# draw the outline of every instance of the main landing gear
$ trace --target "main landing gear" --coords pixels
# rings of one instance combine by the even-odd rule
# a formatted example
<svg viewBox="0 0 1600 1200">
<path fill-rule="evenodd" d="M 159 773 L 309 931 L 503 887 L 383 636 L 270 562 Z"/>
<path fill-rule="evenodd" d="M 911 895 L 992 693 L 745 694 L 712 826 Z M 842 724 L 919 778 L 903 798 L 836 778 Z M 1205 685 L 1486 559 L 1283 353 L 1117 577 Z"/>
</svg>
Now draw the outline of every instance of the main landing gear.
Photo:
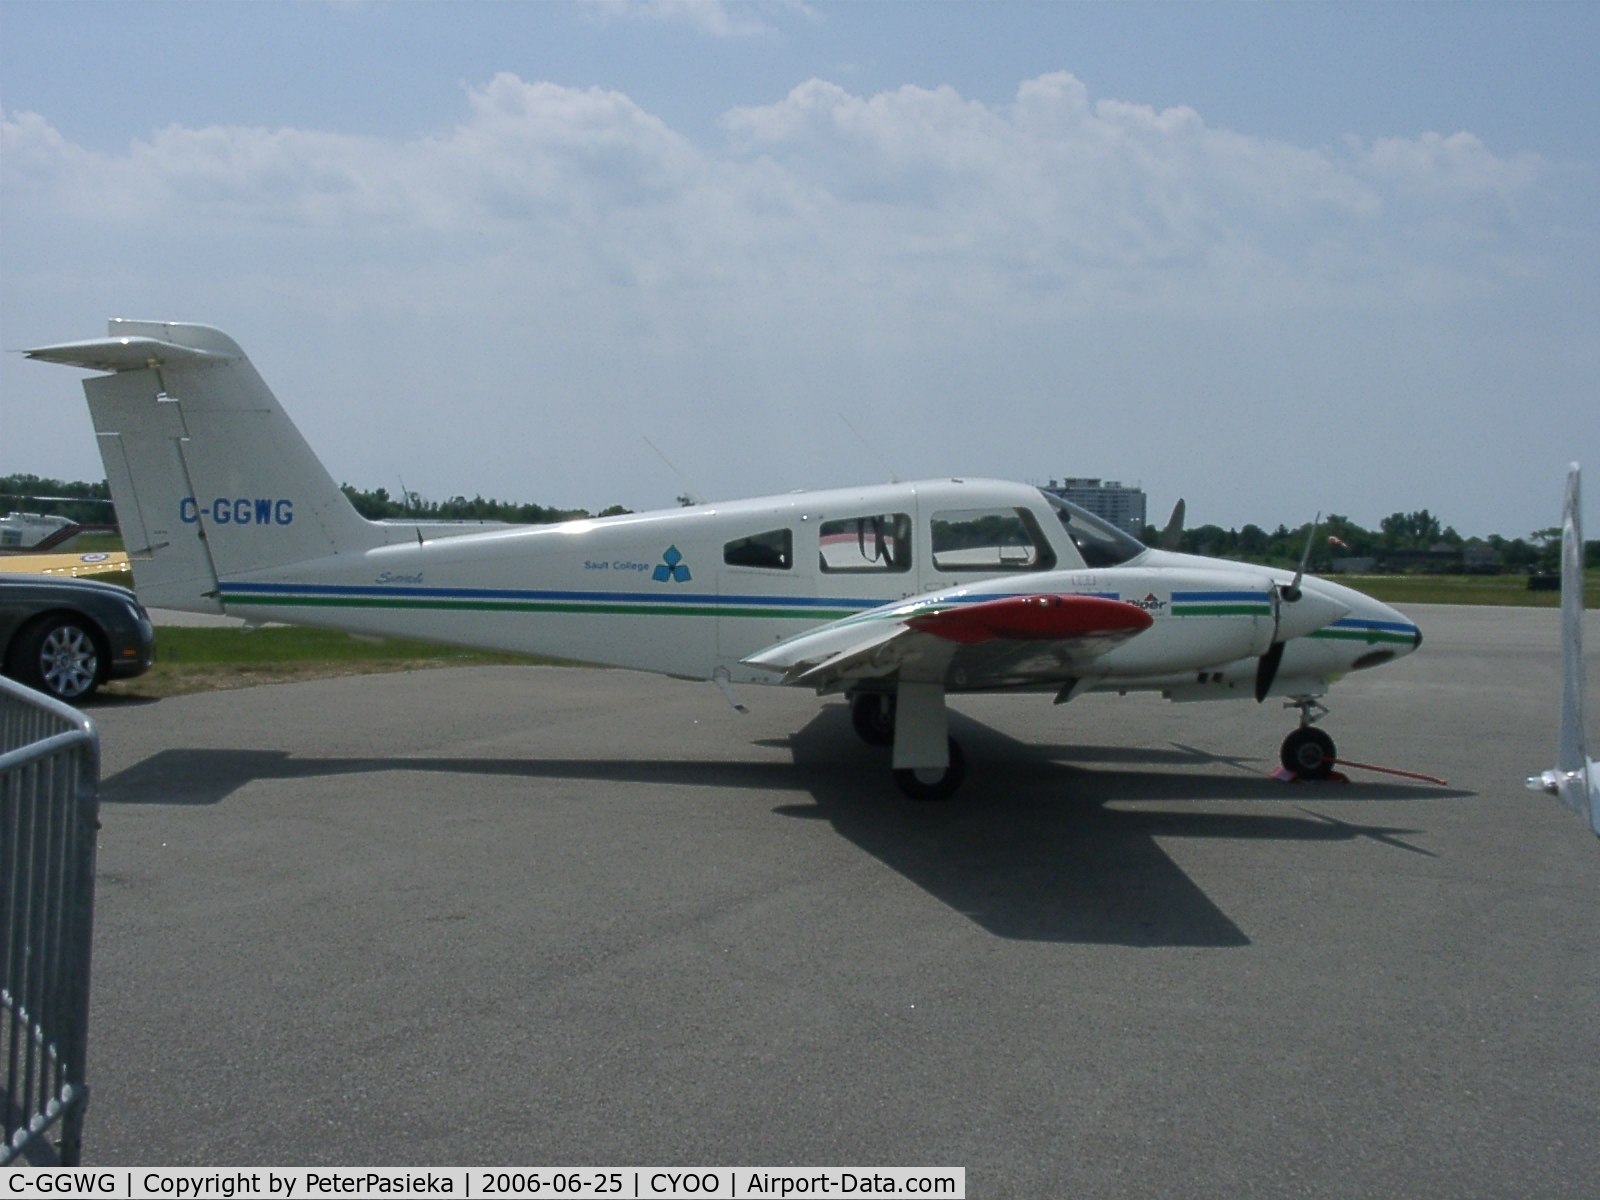
<svg viewBox="0 0 1600 1200">
<path fill-rule="evenodd" d="M 931 801 L 948 799 L 957 791 L 965 776 L 965 755 L 956 740 L 945 734 L 948 758 L 947 765 L 895 768 L 892 773 L 897 787 L 907 798 Z M 897 732 L 898 696 L 894 693 L 856 693 L 850 700 L 852 724 L 859 737 L 869 745 L 881 747 L 895 746 Z M 943 699 L 941 694 L 937 700 L 939 725 L 943 724 Z M 915 706 L 926 718 L 926 703 Z M 936 733 L 933 746 L 938 745 Z"/>
<path fill-rule="evenodd" d="M 851 700 L 852 723 L 857 734 L 866 744 L 874 746 L 889 746 L 893 744 L 894 738 L 896 707 L 896 696 L 889 693 L 858 693 Z"/>
<path fill-rule="evenodd" d="M 1327 779 L 1332 772 L 1337 756 L 1334 741 L 1326 732 L 1315 727 L 1313 723 L 1328 713 L 1328 709 L 1311 696 L 1294 696 L 1285 701 L 1285 708 L 1296 708 L 1300 710 L 1300 726 L 1289 734 L 1283 741 L 1280 752 L 1281 762 L 1285 769 L 1303 778 L 1314 779 Z"/>
<path fill-rule="evenodd" d="M 894 780 L 901 793 L 912 800 L 945 800 L 953 795 L 964 779 L 965 771 L 964 754 L 954 737 L 947 737 L 949 762 L 946 768 L 897 769 L 893 771 Z"/>
</svg>

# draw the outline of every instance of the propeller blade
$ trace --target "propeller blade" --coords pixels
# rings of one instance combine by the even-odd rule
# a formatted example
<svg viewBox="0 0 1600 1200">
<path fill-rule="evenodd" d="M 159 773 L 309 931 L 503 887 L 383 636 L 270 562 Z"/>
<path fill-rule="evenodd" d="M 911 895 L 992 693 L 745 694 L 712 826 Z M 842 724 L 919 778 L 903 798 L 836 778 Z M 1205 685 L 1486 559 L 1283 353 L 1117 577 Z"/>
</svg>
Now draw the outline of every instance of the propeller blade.
<svg viewBox="0 0 1600 1200">
<path fill-rule="evenodd" d="M 1259 659 L 1255 685 L 1255 697 L 1259 703 L 1264 701 L 1274 681 L 1282 659 L 1286 643 L 1276 640 Z"/>
<path fill-rule="evenodd" d="M 1291 603 L 1299 600 L 1301 595 L 1301 584 L 1309 559 L 1317 528 L 1320 523 L 1320 511 L 1318 511 L 1311 527 L 1307 542 L 1294 579 L 1287 588 L 1279 588 L 1280 596 Z"/>
<path fill-rule="evenodd" d="M 1314 591 L 1308 598 L 1301 587 L 1320 520 L 1320 510 L 1313 520 L 1296 574 L 1289 585 L 1277 585 L 1273 597 L 1274 623 L 1273 642 L 1258 661 L 1255 694 L 1258 703 L 1263 702 L 1274 682 L 1279 669 L 1287 641 L 1294 637 L 1303 636 L 1340 619 L 1350 611 L 1347 605 Z M 1293 609 L 1286 609 L 1284 605 L 1293 605 Z"/>
</svg>

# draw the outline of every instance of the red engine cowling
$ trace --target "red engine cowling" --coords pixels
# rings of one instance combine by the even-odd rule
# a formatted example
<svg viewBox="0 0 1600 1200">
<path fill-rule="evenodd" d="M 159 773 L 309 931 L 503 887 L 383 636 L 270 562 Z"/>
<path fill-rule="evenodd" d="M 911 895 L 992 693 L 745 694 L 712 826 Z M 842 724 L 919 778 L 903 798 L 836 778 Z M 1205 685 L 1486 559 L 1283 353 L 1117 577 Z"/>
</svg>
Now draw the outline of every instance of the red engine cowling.
<svg viewBox="0 0 1600 1200">
<path fill-rule="evenodd" d="M 910 618 L 906 624 L 915 629 L 961 644 L 972 644 L 995 638 L 1023 640 L 1061 640 L 1114 633 L 1136 633 L 1148 628 L 1154 621 L 1149 613 L 1131 604 L 1106 598 L 1074 595 L 1034 595 L 1009 597 L 958 606 Z"/>
</svg>

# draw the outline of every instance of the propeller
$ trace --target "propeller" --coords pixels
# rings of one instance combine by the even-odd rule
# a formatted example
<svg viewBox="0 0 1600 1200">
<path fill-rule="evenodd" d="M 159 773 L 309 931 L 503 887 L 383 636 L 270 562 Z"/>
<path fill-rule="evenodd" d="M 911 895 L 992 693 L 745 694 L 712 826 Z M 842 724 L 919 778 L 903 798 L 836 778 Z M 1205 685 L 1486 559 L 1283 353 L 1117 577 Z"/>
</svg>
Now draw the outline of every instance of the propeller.
<svg viewBox="0 0 1600 1200">
<path fill-rule="evenodd" d="M 1274 609 L 1275 624 L 1273 640 L 1267 651 L 1259 658 L 1255 687 L 1255 697 L 1259 703 L 1264 701 L 1278 673 L 1287 639 L 1281 636 L 1284 604 L 1296 604 L 1302 600 L 1303 594 L 1301 586 L 1320 519 L 1320 510 L 1311 526 L 1306 545 L 1296 573 L 1291 584 L 1275 586 Z"/>
</svg>

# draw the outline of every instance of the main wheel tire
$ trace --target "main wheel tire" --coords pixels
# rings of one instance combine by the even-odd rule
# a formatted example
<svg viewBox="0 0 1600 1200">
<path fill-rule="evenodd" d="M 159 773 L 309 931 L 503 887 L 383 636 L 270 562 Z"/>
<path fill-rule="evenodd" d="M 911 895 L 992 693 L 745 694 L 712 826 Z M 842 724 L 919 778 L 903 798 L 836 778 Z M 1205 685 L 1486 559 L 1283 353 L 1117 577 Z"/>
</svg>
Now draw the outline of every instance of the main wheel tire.
<svg viewBox="0 0 1600 1200">
<path fill-rule="evenodd" d="M 1318 779 L 1327 778 L 1331 773 L 1337 756 L 1334 742 L 1329 735 L 1316 727 L 1306 726 L 1292 731 L 1285 739 L 1281 748 L 1281 760 L 1284 768 L 1303 778 Z"/>
<path fill-rule="evenodd" d="M 74 704 L 89 699 L 100 684 L 106 659 L 99 630 L 86 618 L 74 615 L 49 617 L 25 635 L 20 656 L 24 682 L 60 701 Z"/>
<path fill-rule="evenodd" d="M 896 705 L 896 696 L 891 693 L 863 693 L 855 695 L 851 703 L 851 714 L 853 726 L 859 737 L 870 746 L 890 746 L 894 740 Z"/>
<path fill-rule="evenodd" d="M 949 764 L 946 769 L 904 769 L 892 771 L 897 786 L 906 797 L 917 800 L 944 800 L 950 798 L 960 786 L 965 774 L 964 754 L 954 738 L 948 738 Z"/>
</svg>

